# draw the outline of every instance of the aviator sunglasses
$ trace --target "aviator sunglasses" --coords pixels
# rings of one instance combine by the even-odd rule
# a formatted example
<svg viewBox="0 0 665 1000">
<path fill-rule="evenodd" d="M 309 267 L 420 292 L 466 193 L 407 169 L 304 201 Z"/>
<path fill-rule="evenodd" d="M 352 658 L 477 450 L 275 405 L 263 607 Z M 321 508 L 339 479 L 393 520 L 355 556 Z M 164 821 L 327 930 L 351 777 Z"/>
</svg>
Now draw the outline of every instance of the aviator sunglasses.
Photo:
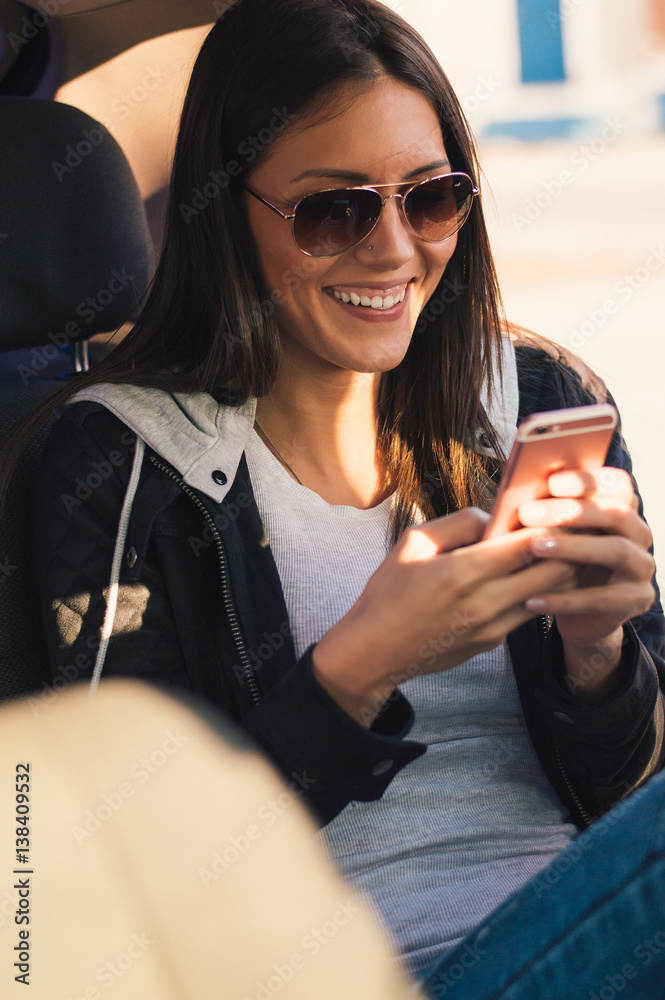
<svg viewBox="0 0 665 1000">
<path fill-rule="evenodd" d="M 290 214 L 286 214 L 245 185 L 244 190 L 284 219 L 292 222 L 292 234 L 296 247 L 307 256 L 319 258 L 332 257 L 348 251 L 366 239 L 375 228 L 387 201 L 398 197 L 403 219 L 412 232 L 427 242 L 436 243 L 447 241 L 460 230 L 469 215 L 474 197 L 480 192 L 469 176 L 461 172 L 453 172 L 409 184 L 387 184 L 328 189 L 309 194 L 298 201 Z M 397 188 L 401 189 L 383 198 L 381 192 L 384 188 Z"/>
</svg>

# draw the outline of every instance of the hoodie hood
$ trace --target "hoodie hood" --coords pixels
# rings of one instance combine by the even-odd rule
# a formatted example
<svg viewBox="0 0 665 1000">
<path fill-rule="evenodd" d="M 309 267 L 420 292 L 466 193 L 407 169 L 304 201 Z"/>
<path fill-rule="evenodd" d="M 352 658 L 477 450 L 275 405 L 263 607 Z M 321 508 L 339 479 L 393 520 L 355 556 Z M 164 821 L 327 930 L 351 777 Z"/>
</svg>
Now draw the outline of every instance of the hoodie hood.
<svg viewBox="0 0 665 1000">
<path fill-rule="evenodd" d="M 178 471 L 188 485 L 202 492 L 217 503 L 221 503 L 230 489 L 254 423 L 257 400 L 251 399 L 241 406 L 235 407 L 219 404 L 209 393 L 179 393 L 125 384 L 100 383 L 80 391 L 70 398 L 67 405 L 82 401 L 92 401 L 104 406 L 115 415 L 153 450 Z M 514 348 L 509 338 L 504 337 L 503 362 L 493 361 L 495 391 L 490 402 L 485 386 L 482 396 L 483 404 L 507 456 L 515 438 L 518 409 L 518 393 L 517 372 Z M 483 436 L 481 432 L 475 439 L 474 448 L 482 454 L 494 454 L 483 443 Z"/>
</svg>

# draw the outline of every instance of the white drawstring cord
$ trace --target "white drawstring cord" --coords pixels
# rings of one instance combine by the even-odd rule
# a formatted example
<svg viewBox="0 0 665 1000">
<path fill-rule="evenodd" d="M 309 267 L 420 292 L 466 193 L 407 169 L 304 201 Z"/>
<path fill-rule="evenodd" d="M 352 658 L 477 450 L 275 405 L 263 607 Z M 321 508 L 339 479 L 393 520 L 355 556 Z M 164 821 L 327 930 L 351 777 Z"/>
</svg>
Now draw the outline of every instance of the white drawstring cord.
<svg viewBox="0 0 665 1000">
<path fill-rule="evenodd" d="M 101 633 L 101 639 L 90 684 L 89 694 L 91 698 L 95 696 L 101 675 L 108 646 L 112 633 L 116 613 L 119 590 L 119 579 L 120 567 L 123 554 L 131 511 L 138 485 L 145 448 L 145 442 L 137 435 L 134 459 L 130 478 L 127 488 L 121 514 L 114 552 L 106 611 Z"/>
</svg>

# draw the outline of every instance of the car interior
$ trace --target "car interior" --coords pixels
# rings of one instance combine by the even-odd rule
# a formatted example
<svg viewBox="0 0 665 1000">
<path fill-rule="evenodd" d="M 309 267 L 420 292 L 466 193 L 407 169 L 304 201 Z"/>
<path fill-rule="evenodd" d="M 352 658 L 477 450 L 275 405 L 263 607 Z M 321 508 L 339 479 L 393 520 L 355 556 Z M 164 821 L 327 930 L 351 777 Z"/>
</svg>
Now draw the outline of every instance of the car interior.
<svg viewBox="0 0 665 1000">
<path fill-rule="evenodd" d="M 221 0 L 188 0 L 187 5 L 171 0 L 37 0 L 31 3 L 0 1 L 0 436 L 81 370 L 103 357 L 131 326 L 151 280 L 161 243 L 162 219 L 174 142 L 189 71 L 204 35 L 229 5 Z M 48 677 L 33 569 L 33 483 L 50 423 L 43 424 L 20 460 L 12 480 L 0 528 L 0 700 L 14 698 L 45 685 Z"/>
</svg>

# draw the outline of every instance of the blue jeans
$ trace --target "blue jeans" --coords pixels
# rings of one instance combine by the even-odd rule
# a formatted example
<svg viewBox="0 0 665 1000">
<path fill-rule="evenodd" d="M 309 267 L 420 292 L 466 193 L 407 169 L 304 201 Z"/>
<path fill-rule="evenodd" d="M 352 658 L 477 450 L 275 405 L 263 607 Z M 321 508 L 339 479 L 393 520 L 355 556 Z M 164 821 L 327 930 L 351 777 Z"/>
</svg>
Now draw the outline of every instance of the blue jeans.
<svg viewBox="0 0 665 1000">
<path fill-rule="evenodd" d="M 437 1000 L 610 1000 L 665 1000 L 665 772 L 661 772 L 572 841 L 547 867 L 493 913 L 447 956 L 420 977 L 426 994 Z"/>
</svg>

